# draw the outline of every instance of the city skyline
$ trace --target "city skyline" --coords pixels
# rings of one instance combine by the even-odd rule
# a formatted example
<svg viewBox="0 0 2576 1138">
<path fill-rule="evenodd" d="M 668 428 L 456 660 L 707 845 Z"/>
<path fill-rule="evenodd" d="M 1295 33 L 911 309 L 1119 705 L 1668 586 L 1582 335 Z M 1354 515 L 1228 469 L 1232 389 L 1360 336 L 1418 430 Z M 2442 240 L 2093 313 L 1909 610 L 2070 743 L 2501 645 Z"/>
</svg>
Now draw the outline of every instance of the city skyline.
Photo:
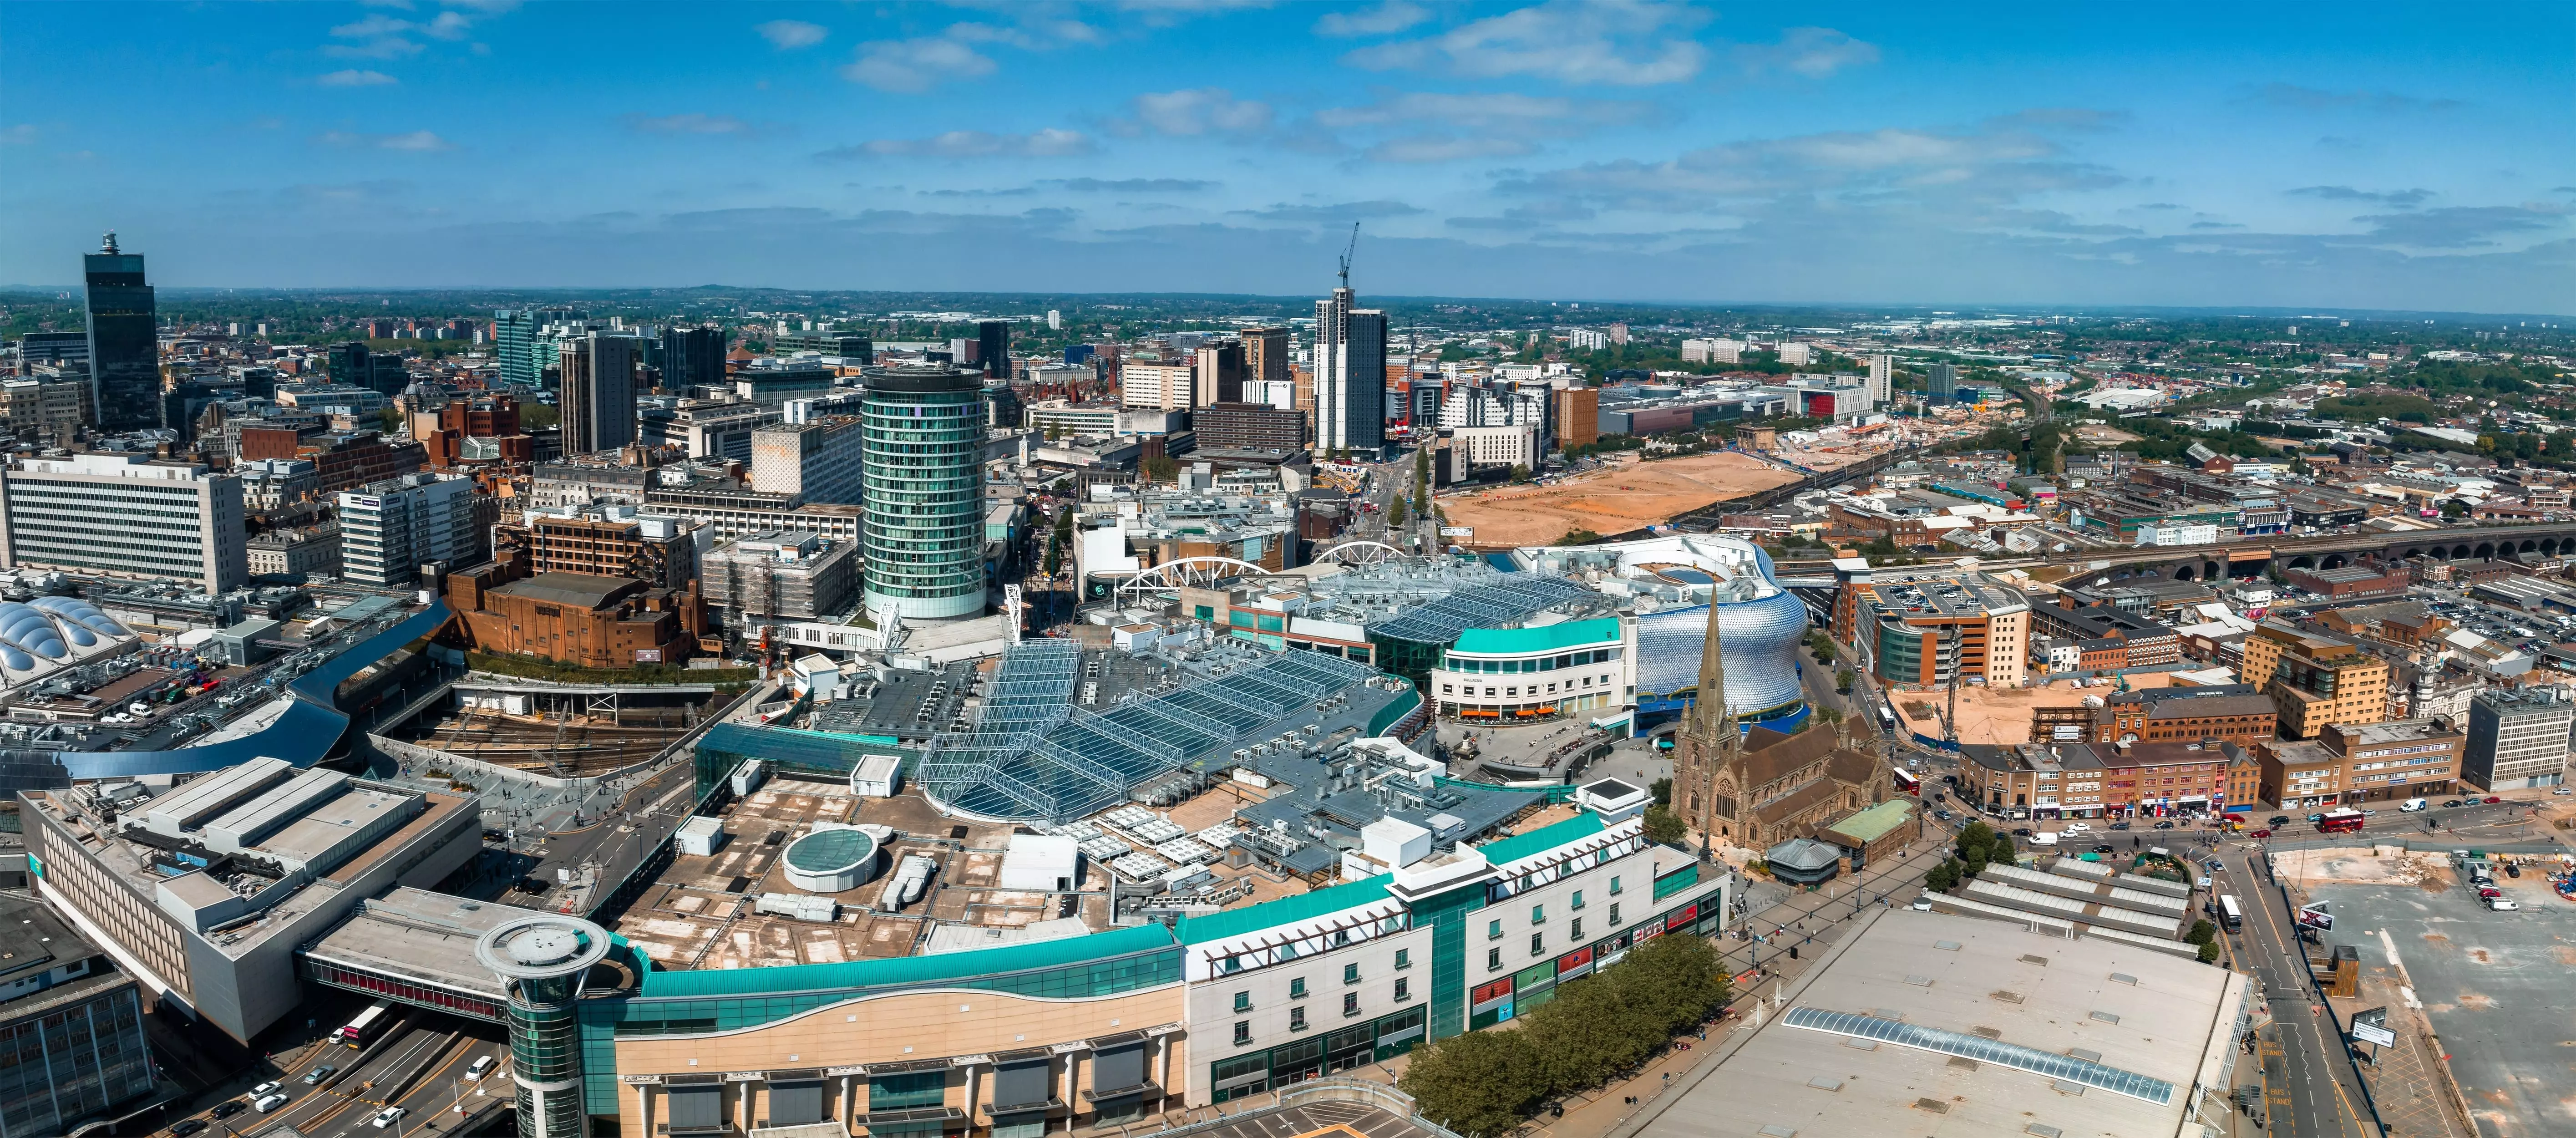
<svg viewBox="0 0 2576 1138">
<path fill-rule="evenodd" d="M 811 289 L 1320 294 L 1352 221 L 1364 225 L 1352 282 L 1365 295 L 1763 303 L 2326 307 L 2520 313 L 2576 312 L 2576 149 L 2565 145 L 2567 9 L 2507 8 L 2512 36 L 2427 6 L 2326 23 L 2292 12 L 2048 11 L 1957 22 L 1897 9 L 1743 10 L 1641 2 L 1433 7 L 1394 0 L 1372 5 L 773 6 L 654 11 L 652 20 L 603 21 L 586 6 L 481 4 L 157 8 L 110 25 L 102 8 L 40 5 L 17 12 L 16 90 L 0 129 L 13 225 L 0 234 L 0 281 L 61 288 L 103 229 L 151 257 L 160 287 L 624 287 L 710 284 Z M 111 92 L 77 80 L 102 72 L 131 77 Z"/>
</svg>

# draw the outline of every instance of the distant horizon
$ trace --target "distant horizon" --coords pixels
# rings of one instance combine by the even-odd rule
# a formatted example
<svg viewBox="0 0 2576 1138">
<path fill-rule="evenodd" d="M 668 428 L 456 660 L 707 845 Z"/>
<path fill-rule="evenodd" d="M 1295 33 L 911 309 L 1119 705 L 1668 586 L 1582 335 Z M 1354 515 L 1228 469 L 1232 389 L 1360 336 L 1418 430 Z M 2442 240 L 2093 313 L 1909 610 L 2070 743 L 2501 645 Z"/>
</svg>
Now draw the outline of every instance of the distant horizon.
<svg viewBox="0 0 2576 1138">
<path fill-rule="evenodd" d="M 2346 20 L 2264 5 L 2072 6 L 1958 13 L 1882 3 L 1833 8 L 1708 7 L 1690 0 L 1391 0 L 1265 4 L 1258 0 L 1053 0 L 981 8 L 895 2 L 860 10 L 825 2 L 612 8 L 537 0 L 409 0 L 281 5 L 217 1 L 188 5 L 19 4 L 12 9 L 11 97 L 0 124 L 0 278 L 61 279 L 109 228 L 170 287 L 409 290 L 635 288 L 634 282 L 752 280 L 783 290 L 1322 296 L 1358 223 L 1352 282 L 1363 296 L 1446 298 L 1461 292 L 1629 304 L 2353 310 L 2464 314 L 2576 313 L 2576 68 L 2576 4 L 2490 6 L 2512 31 L 2448 5 L 2394 2 Z"/>
<path fill-rule="evenodd" d="M 1946 301 L 1897 302 L 1696 300 L 1669 298 L 1594 298 L 1375 294 L 1360 292 L 1363 302 L 1552 305 L 1575 303 L 1608 307 L 1665 307 L 1697 310 L 1806 312 L 1849 311 L 1862 316 L 1910 311 L 2009 316 L 2032 314 L 2087 316 L 2176 314 L 2200 317 L 2241 316 L 2260 319 L 2415 320 L 2482 321 L 2571 319 L 2570 314 L 2349 308 L 2321 305 L 2242 305 L 2066 304 Z M 715 291 L 891 296 L 914 295 L 1012 298 L 1243 301 L 1301 304 L 1321 297 L 1321 293 L 1198 292 L 1177 290 L 1080 292 L 983 289 L 788 288 L 781 286 L 705 284 L 685 286 L 571 286 L 477 285 L 359 286 L 166 285 L 152 282 L 163 295 L 250 293 L 401 296 L 406 294 L 491 292 L 535 295 Z M 52 285 L 0 283 L 0 293 L 81 293 L 80 283 Z"/>
</svg>

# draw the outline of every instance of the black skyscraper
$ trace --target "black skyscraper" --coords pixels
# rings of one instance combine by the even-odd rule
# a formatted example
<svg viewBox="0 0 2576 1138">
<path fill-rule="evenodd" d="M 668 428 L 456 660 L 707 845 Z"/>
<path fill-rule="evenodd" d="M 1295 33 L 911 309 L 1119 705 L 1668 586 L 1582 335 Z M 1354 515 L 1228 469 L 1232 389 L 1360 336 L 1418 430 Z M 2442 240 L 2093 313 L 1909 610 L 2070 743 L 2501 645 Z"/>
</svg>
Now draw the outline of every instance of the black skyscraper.
<svg viewBox="0 0 2576 1138">
<path fill-rule="evenodd" d="M 89 354 L 98 428 L 111 433 L 162 426 L 161 384 L 157 354 L 157 316 L 153 289 L 145 281 L 144 257 L 120 253 L 112 231 L 105 236 L 101 252 L 84 256 Z"/>
<path fill-rule="evenodd" d="M 1010 322 L 998 320 L 978 321 L 979 359 L 985 374 L 989 377 L 1009 378 L 1011 372 L 1009 353 Z"/>
<path fill-rule="evenodd" d="M 726 340 L 722 330 L 714 328 L 674 329 L 665 330 L 662 340 L 661 385 L 665 391 L 682 392 L 691 387 L 721 385 L 725 376 Z"/>
</svg>

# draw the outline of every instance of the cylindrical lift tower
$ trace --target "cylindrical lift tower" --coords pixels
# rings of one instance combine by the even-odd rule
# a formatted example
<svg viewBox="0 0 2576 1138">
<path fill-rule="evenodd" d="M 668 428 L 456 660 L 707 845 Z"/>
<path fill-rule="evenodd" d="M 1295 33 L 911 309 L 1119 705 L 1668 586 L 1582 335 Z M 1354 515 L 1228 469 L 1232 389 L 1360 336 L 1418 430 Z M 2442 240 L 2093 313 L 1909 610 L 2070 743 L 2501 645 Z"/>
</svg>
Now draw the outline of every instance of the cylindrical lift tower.
<svg viewBox="0 0 2576 1138">
<path fill-rule="evenodd" d="M 513 919 L 486 932 L 476 943 L 477 960 L 503 980 L 509 1003 L 509 1023 L 519 1138 L 586 1138 L 590 1127 L 585 1103 L 577 1003 L 587 971 L 606 956 L 612 942 L 607 931 L 590 921 L 565 915 L 541 914 Z"/>
</svg>

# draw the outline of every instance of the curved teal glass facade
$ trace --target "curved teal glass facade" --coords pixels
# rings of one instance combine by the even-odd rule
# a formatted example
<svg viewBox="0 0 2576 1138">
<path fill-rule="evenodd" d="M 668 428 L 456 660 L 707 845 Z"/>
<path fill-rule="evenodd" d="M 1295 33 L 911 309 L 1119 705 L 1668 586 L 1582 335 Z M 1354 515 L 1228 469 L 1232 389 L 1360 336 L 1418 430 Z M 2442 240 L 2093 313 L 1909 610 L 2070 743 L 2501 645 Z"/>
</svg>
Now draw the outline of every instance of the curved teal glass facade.
<svg viewBox="0 0 2576 1138">
<path fill-rule="evenodd" d="M 980 374 L 963 369 L 936 366 L 866 368 L 862 415 L 865 603 L 870 612 L 892 611 L 907 619 L 974 616 L 984 610 L 982 496 L 979 475 L 983 430 Z"/>
</svg>

